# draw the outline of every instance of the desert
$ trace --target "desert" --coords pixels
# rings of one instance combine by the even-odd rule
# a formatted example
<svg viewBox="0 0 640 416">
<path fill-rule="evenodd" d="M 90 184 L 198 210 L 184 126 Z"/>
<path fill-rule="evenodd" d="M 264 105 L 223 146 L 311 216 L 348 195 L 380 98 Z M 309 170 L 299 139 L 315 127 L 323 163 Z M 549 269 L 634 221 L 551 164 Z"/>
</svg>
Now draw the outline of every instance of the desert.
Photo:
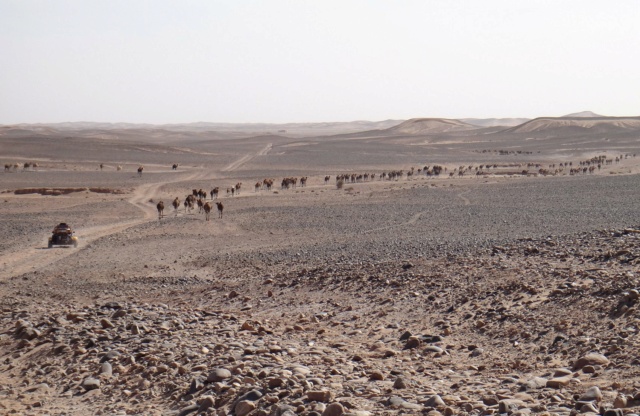
<svg viewBox="0 0 640 416">
<path fill-rule="evenodd" d="M 162 125 L 91 123 L 0 125 L 0 235 L 0 415 L 212 415 L 261 416 L 419 415 L 633 415 L 640 410 L 640 117 L 607 117 L 588 112 L 532 119 L 455 119 L 423 118 L 374 122 L 259 124 L 203 123 Z M 46 245 L 54 226 L 68 222 L 78 238 L 78 247 Z M 193 208 L 185 200 L 201 190 L 211 212 L 208 220 L 194 197 Z"/>
</svg>

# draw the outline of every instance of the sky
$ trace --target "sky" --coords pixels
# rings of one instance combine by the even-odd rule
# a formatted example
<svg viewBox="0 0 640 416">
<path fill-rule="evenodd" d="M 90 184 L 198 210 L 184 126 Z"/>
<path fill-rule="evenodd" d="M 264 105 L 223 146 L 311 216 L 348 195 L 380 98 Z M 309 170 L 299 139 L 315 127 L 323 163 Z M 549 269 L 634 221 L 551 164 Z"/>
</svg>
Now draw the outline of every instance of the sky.
<svg viewBox="0 0 640 416">
<path fill-rule="evenodd" d="M 276 0 L 180 1 L 0 0 L 0 124 L 82 121 L 149 123 L 225 122 L 265 122 L 270 123 L 405 119 L 417 117 L 476 118 L 557 116 L 587 110 L 610 116 L 640 116 L 640 3 L 636 0 L 599 1 L 585 0 L 439 0 L 334 1 Z"/>
</svg>

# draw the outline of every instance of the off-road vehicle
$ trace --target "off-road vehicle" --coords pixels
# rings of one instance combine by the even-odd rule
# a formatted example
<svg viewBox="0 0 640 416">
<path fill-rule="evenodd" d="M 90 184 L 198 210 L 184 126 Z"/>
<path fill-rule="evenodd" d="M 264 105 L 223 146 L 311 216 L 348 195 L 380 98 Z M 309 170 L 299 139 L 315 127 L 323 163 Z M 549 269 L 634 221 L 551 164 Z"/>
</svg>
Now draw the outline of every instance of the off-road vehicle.
<svg viewBox="0 0 640 416">
<path fill-rule="evenodd" d="M 72 234 L 74 233 L 70 226 L 65 223 L 61 223 L 55 227 L 52 232 L 52 236 L 48 240 L 48 247 L 51 248 L 55 245 L 63 245 L 68 246 L 72 245 L 77 248 L 78 244 L 78 238 Z"/>
</svg>

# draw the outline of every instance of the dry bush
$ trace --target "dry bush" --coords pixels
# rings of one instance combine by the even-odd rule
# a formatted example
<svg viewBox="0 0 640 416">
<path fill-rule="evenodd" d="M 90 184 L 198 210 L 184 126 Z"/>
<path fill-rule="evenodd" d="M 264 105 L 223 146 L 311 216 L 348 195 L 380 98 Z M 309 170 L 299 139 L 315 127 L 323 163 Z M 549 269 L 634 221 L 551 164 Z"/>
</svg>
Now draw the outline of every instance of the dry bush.
<svg viewBox="0 0 640 416">
<path fill-rule="evenodd" d="M 87 188 L 26 188 L 24 189 L 19 189 L 14 191 L 14 194 L 18 195 L 29 194 L 51 195 L 55 196 L 64 195 L 76 192 L 82 192 L 87 190 Z"/>
<path fill-rule="evenodd" d="M 341 180 L 337 181 L 336 185 L 337 189 L 342 189 L 344 185 L 344 180 L 340 179 Z"/>
</svg>

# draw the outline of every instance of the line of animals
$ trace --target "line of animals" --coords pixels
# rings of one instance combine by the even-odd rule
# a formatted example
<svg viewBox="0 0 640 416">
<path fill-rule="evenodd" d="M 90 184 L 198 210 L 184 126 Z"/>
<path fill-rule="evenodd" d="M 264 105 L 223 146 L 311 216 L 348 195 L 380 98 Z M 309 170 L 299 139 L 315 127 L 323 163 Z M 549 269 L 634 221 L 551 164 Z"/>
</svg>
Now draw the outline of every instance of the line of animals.
<svg viewBox="0 0 640 416">
<path fill-rule="evenodd" d="M 39 166 L 39 164 L 34 162 L 26 162 L 21 165 L 20 163 L 8 164 L 4 164 L 4 171 L 7 172 L 16 171 L 22 166 L 24 171 L 25 170 L 29 170 L 30 169 L 37 170 Z"/>
<path fill-rule="evenodd" d="M 192 212 L 197 204 L 199 213 L 204 213 L 206 222 L 210 220 L 210 216 L 213 206 L 211 202 L 206 202 L 192 194 L 186 197 L 184 202 L 185 212 Z M 164 217 L 164 210 L 165 206 L 163 201 L 159 201 L 156 206 L 160 220 Z M 215 202 L 218 212 L 218 218 L 223 219 L 223 214 L 224 206 L 222 202 Z M 177 197 L 173 200 L 172 205 L 174 208 L 176 216 L 181 205 L 181 200 Z"/>
<path fill-rule="evenodd" d="M 593 165 L 600 169 L 603 165 L 611 165 L 631 156 L 636 158 L 636 153 L 631 154 L 627 153 L 609 159 L 604 155 L 597 156 L 585 161 L 580 161 L 578 165 L 589 167 Z M 435 165 L 416 169 L 412 167 L 406 172 L 407 178 L 411 178 L 415 173 L 427 176 L 439 176 L 443 171 L 447 173 L 447 168 L 439 165 Z M 475 169 L 476 172 L 504 167 L 506 165 L 490 164 L 482 164 L 478 166 L 460 166 L 449 173 L 450 178 L 455 175 L 462 176 L 467 172 Z M 336 175 L 336 181 L 342 180 L 351 183 L 375 180 L 377 173 L 365 173 L 361 174 L 350 173 Z M 15 172 L 22 166 L 23 170 L 38 170 L 39 164 L 35 162 L 24 162 L 23 164 L 17 163 L 4 163 L 5 172 Z M 406 174 L 402 169 L 379 174 L 380 180 L 395 180 L 400 179 Z M 280 189 L 296 188 L 299 178 L 283 178 Z M 549 169 L 544 169 L 540 163 L 526 163 L 527 168 L 534 167 L 548 173 L 557 165 L 549 163 Z M 269 191 L 273 184 L 274 179 L 265 179 L 264 181 L 256 183 L 255 188 L 266 187 Z M 557 174 L 563 172 L 565 167 L 573 166 L 572 162 L 558 163 L 559 168 L 551 173 Z M 570 174 L 593 172 L 593 169 L 576 169 L 570 169 Z M 138 176 L 142 176 L 144 165 L 139 165 L 137 169 Z M 301 186 L 306 186 L 307 176 L 299 179 Z M 179 164 L 174 163 L 171 170 L 178 170 Z M 122 165 L 116 165 L 116 171 L 123 171 Z M 105 166 L 103 162 L 98 166 L 102 171 Z M 324 183 L 328 183 L 330 177 L 326 175 Z M 514 166 L 510 165 L 507 167 L 522 167 L 521 163 Z"/>
</svg>

